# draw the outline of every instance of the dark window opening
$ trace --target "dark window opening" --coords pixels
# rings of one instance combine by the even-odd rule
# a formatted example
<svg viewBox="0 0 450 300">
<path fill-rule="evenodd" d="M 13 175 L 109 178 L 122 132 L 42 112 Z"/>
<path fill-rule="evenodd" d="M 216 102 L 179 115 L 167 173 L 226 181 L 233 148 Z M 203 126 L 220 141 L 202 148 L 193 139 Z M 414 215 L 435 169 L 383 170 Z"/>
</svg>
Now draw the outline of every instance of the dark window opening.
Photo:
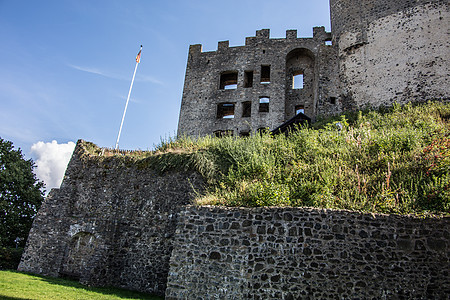
<svg viewBox="0 0 450 300">
<path fill-rule="evenodd" d="M 300 113 L 303 113 L 304 115 L 305 109 L 304 111 L 304 106 L 302 105 L 296 105 L 295 108 L 295 113 L 296 115 Z"/>
<path fill-rule="evenodd" d="M 242 117 L 251 117 L 251 101 L 247 101 L 242 103 L 243 107 L 243 110 Z"/>
<path fill-rule="evenodd" d="M 219 103 L 217 109 L 217 118 L 220 119 L 229 119 L 234 118 L 235 103 Z"/>
<path fill-rule="evenodd" d="M 303 73 L 294 73 L 293 76 L 292 81 L 293 79 L 292 89 L 303 89 L 304 85 L 304 77 Z"/>
<path fill-rule="evenodd" d="M 253 86 L 253 71 L 245 71 L 244 74 L 244 86 L 245 88 L 249 88 Z"/>
<path fill-rule="evenodd" d="M 241 136 L 239 137 L 246 137 L 250 136 L 250 132 L 248 131 L 241 131 L 239 135 Z"/>
<path fill-rule="evenodd" d="M 332 104 L 336 104 L 336 97 L 330 97 L 330 103 Z"/>
<path fill-rule="evenodd" d="M 233 130 L 216 130 L 218 131 L 214 131 L 214 133 L 213 133 L 215 137 L 220 137 L 233 136 Z"/>
<path fill-rule="evenodd" d="M 268 97 L 260 97 L 259 102 L 259 112 L 269 112 L 269 106 L 270 98 Z"/>
<path fill-rule="evenodd" d="M 270 83 L 270 66 L 263 66 L 265 65 L 261 66 L 261 83 Z"/>
<path fill-rule="evenodd" d="M 238 72 L 225 72 L 227 73 L 222 73 L 220 77 L 220 89 L 235 89 L 237 88 Z"/>
</svg>

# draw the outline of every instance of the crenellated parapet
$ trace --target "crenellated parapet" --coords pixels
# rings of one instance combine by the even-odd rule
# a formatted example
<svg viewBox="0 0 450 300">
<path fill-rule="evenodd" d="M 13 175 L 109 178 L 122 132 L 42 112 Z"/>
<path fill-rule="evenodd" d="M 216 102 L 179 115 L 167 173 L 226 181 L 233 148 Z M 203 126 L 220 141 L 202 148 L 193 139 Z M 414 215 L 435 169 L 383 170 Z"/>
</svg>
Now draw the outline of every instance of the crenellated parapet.
<svg viewBox="0 0 450 300">
<path fill-rule="evenodd" d="M 324 44 L 332 39 L 331 32 L 326 32 L 325 27 L 321 26 L 322 27 L 313 27 L 313 37 L 307 37 L 301 38 L 297 37 L 297 30 L 294 29 L 286 30 L 285 38 L 270 38 L 270 29 L 265 29 L 257 30 L 255 36 L 247 37 L 245 39 L 245 46 L 235 46 L 231 48 L 241 48 L 246 46 L 253 47 L 256 45 L 259 45 L 272 42 L 276 42 L 278 43 L 284 40 L 287 42 L 298 41 L 302 41 L 313 40 Z M 198 44 L 190 45 L 189 50 L 189 55 L 195 55 L 201 53 L 212 53 L 217 52 L 219 53 L 225 51 L 230 48 L 229 43 L 228 39 L 224 41 L 218 41 L 217 51 L 212 51 L 202 52 L 202 44 Z"/>
</svg>

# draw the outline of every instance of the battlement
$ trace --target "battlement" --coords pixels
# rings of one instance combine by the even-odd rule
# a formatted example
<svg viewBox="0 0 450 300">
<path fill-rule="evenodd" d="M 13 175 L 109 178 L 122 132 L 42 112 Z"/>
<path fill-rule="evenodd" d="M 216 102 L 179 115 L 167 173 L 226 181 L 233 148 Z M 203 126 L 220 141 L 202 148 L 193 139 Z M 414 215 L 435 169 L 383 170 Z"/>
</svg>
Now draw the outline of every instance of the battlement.
<svg viewBox="0 0 450 300">
<path fill-rule="evenodd" d="M 221 41 L 218 42 L 218 46 L 216 51 L 210 51 L 202 52 L 202 44 L 198 44 L 190 45 L 189 52 L 190 55 L 193 55 L 201 53 L 221 52 L 225 51 L 229 48 L 236 48 L 248 46 L 253 46 L 258 45 L 262 43 L 272 42 L 279 42 L 283 40 L 291 41 L 294 40 L 316 40 L 324 43 L 331 40 L 331 32 L 326 32 L 325 27 L 322 26 L 318 27 L 313 27 L 313 37 L 297 37 L 297 30 L 293 29 L 286 30 L 285 38 L 270 38 L 270 29 L 265 29 L 257 30 L 255 36 L 245 37 L 245 46 L 239 46 L 229 47 L 229 40 Z"/>
</svg>

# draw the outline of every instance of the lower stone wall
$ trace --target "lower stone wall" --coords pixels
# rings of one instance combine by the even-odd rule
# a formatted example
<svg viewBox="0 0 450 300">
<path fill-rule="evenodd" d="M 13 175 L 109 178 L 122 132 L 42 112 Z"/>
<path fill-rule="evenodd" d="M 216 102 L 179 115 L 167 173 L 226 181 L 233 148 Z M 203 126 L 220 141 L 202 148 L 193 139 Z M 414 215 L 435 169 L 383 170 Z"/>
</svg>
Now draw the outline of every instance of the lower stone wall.
<svg viewBox="0 0 450 300">
<path fill-rule="evenodd" d="M 194 172 L 166 172 L 163 176 L 150 168 L 140 167 L 125 157 L 101 157 L 93 155 L 86 151 L 84 142 L 79 140 L 67 169 L 61 188 L 51 192 L 44 202 L 36 217 L 29 235 L 24 253 L 18 270 L 57 277 L 71 277 L 85 284 L 100 286 L 114 286 L 161 295 L 165 294 L 173 237 L 177 222 L 177 215 L 184 205 L 191 203 L 195 190 L 202 191 L 203 181 L 200 175 Z"/>
<path fill-rule="evenodd" d="M 261 208 L 255 209 L 239 208 L 197 207 L 189 206 L 180 214 L 172 253 L 166 295 L 166 299 L 351 299 L 446 299 L 450 293 L 449 260 L 450 218 L 420 218 L 393 215 L 365 214 L 347 211 L 298 208 Z"/>
</svg>

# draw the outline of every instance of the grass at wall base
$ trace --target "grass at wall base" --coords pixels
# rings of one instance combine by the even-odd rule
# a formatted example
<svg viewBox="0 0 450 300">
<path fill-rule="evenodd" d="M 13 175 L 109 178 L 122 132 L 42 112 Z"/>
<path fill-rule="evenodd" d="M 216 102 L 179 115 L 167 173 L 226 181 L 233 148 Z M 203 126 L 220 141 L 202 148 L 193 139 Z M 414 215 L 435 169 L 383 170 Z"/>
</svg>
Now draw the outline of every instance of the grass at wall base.
<svg viewBox="0 0 450 300">
<path fill-rule="evenodd" d="M 114 288 L 93 288 L 84 286 L 75 281 L 28 274 L 11 271 L 0 271 L 0 299 L 62 299 L 138 299 L 161 300 L 162 297 L 153 296 L 143 293 Z"/>
<path fill-rule="evenodd" d="M 140 168 L 152 168 L 162 173 L 172 170 L 197 170 L 205 179 L 207 186 L 206 192 L 197 195 L 196 203 L 202 205 L 243 206 L 247 207 L 270 206 L 303 206 L 383 213 L 414 214 L 425 215 L 429 214 L 450 215 L 450 103 L 430 102 L 425 104 L 396 105 L 392 107 L 346 113 L 340 116 L 318 122 L 311 127 L 298 128 L 287 135 L 256 134 L 246 138 L 226 137 L 220 138 L 210 137 L 192 138 L 186 137 L 164 140 L 157 146 L 155 151 L 136 151 L 125 154 L 112 151 L 103 151 L 91 143 L 85 142 L 85 147 L 89 151 L 91 159 L 107 166 L 110 160 L 120 160 Z"/>
</svg>

